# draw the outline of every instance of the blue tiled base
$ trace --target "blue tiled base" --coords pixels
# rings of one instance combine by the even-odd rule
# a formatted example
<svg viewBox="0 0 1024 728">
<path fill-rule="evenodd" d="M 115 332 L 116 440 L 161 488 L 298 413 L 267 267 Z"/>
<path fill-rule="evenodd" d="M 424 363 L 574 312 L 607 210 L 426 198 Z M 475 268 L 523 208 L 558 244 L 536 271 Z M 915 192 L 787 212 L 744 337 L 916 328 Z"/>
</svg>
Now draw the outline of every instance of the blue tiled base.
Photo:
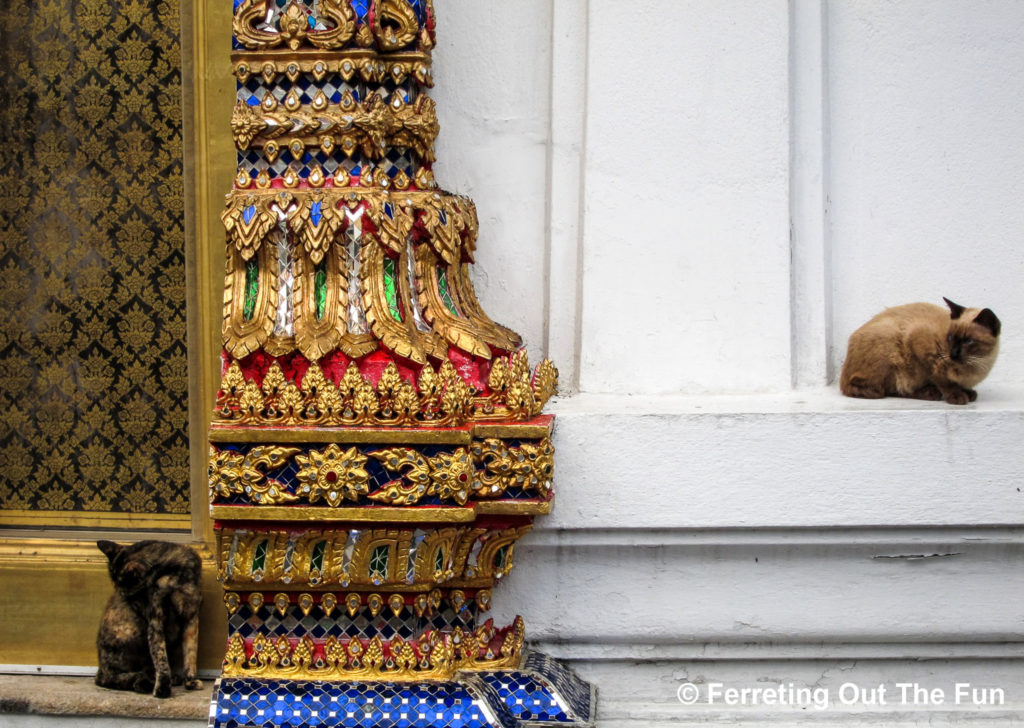
<svg viewBox="0 0 1024 728">
<path fill-rule="evenodd" d="M 485 672 L 460 672 L 453 681 L 412 683 L 269 680 L 254 678 L 224 678 L 218 681 L 211 709 L 209 728 L 526 728 L 534 726 L 592 727 L 595 704 L 593 688 L 562 665 L 541 653 L 529 653 L 520 669 Z"/>
</svg>

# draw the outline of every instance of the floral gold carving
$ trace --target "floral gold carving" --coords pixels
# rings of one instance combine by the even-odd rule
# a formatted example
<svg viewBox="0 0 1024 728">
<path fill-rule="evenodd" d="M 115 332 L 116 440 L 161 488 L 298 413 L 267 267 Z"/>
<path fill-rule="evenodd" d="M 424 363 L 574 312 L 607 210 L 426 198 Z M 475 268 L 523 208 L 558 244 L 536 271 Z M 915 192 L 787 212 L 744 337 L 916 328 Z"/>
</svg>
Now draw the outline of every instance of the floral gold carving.
<svg viewBox="0 0 1024 728">
<path fill-rule="evenodd" d="M 393 481 L 369 497 L 373 500 L 390 505 L 413 505 L 423 497 L 435 495 L 443 501 L 452 501 L 464 506 L 470 497 L 475 472 L 468 450 L 464 448 L 458 448 L 452 453 L 441 453 L 433 457 L 425 457 L 414 450 L 406 448 L 395 448 L 372 452 L 373 456 L 381 462 L 388 471 L 397 472 L 404 470 L 403 480 Z"/>
<path fill-rule="evenodd" d="M 408 46 L 419 34 L 418 20 L 412 7 L 407 0 L 378 0 L 376 6 L 376 14 L 373 26 L 373 33 L 379 48 L 384 51 L 396 51 Z"/>
<path fill-rule="evenodd" d="M 425 424 L 441 426 L 459 425 L 466 422 L 509 419 L 526 420 L 538 415 L 553 390 L 544 373 L 554 370 L 542 364 L 532 376 L 525 351 L 495 360 L 490 381 L 491 394 L 475 397 L 447 359 L 437 373 L 427 363 L 423 366 L 415 386 L 401 378 L 393 364 L 389 364 L 376 388 L 352 363 L 339 383 L 327 380 L 318 364 L 312 363 L 301 383 L 287 382 L 276 362 L 272 365 L 261 387 L 245 378 L 237 362 L 231 363 L 223 377 L 214 418 L 218 422 L 235 422 L 248 425 L 319 425 L 324 426 L 357 425 L 412 426 Z"/>
<path fill-rule="evenodd" d="M 364 102 L 354 104 L 354 108 L 335 107 L 279 110 L 269 111 L 242 103 L 235 105 L 231 123 L 236 146 L 241 150 L 262 147 L 272 162 L 275 154 L 270 147 L 271 141 L 286 135 L 300 141 L 299 157 L 303 149 L 319 147 L 325 135 L 332 135 L 335 145 L 350 156 L 357 150 L 370 159 L 380 159 L 389 147 L 411 148 L 423 161 L 434 161 L 433 145 L 439 131 L 435 105 L 431 98 L 423 95 L 412 104 L 383 102 L 377 94 L 373 94 Z"/>
<path fill-rule="evenodd" d="M 278 482 L 267 478 L 261 468 L 278 468 L 300 451 L 296 448 L 273 446 L 257 446 L 245 454 L 231 450 L 210 449 L 209 483 L 211 496 L 220 497 L 228 497 L 234 495 L 243 495 L 254 503 L 269 505 L 298 501 L 298 496 L 290 493 Z"/>
<path fill-rule="evenodd" d="M 519 616 L 512 625 L 498 633 L 491 620 L 471 631 L 457 627 L 451 633 L 429 630 L 413 642 L 397 637 L 385 642 L 376 636 L 368 640 L 356 638 L 341 640 L 331 636 L 320 647 L 308 636 L 295 640 L 282 636 L 274 638 L 258 633 L 249 644 L 238 634 L 230 639 L 222 673 L 226 677 L 258 677 L 276 679 L 324 680 L 328 679 L 408 681 L 451 679 L 458 671 L 511 669 L 520 666 L 526 627 Z M 488 647 L 500 635 L 502 643 L 496 654 Z"/>
<path fill-rule="evenodd" d="M 269 49 L 285 44 L 293 51 L 306 43 L 320 49 L 330 49 L 343 47 L 352 39 L 355 32 L 355 15 L 349 0 L 321 0 L 319 7 L 322 18 L 333 26 L 326 30 L 311 30 L 307 20 L 308 16 L 303 4 L 297 0 L 291 0 L 282 10 L 277 20 L 277 28 L 273 30 L 260 29 L 266 17 L 266 0 L 243 0 L 235 11 L 233 26 L 235 37 L 249 49 Z"/>
<path fill-rule="evenodd" d="M 354 447 L 344 450 L 334 443 L 321 451 L 311 450 L 308 455 L 297 455 L 295 460 L 300 469 L 296 476 L 299 483 L 299 489 L 312 503 L 324 498 L 330 506 L 337 506 L 344 500 L 358 501 L 360 496 L 368 492 L 368 473 L 364 468 L 367 458 Z"/>
</svg>

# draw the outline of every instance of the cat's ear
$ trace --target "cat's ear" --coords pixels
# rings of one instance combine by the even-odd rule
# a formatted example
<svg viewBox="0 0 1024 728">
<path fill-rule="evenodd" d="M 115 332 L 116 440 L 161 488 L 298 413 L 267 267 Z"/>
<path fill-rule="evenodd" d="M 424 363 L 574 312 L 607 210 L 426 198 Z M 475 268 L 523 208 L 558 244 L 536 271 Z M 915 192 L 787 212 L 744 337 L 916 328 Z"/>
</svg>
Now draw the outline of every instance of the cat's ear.
<svg viewBox="0 0 1024 728">
<path fill-rule="evenodd" d="M 106 540 L 99 540 L 96 544 L 99 549 L 107 556 L 108 560 L 112 561 L 115 557 L 121 551 L 123 547 L 114 542 Z"/>
<path fill-rule="evenodd" d="M 974 323 L 978 324 L 987 328 L 991 331 L 992 335 L 998 337 L 1001 330 L 1001 322 L 991 309 L 985 308 L 974 318 Z"/>
<path fill-rule="evenodd" d="M 962 314 L 965 310 L 965 307 L 959 305 L 953 302 L 947 298 L 943 297 L 943 299 L 947 305 L 950 309 L 951 313 L 951 319 L 958 319 Z"/>
</svg>

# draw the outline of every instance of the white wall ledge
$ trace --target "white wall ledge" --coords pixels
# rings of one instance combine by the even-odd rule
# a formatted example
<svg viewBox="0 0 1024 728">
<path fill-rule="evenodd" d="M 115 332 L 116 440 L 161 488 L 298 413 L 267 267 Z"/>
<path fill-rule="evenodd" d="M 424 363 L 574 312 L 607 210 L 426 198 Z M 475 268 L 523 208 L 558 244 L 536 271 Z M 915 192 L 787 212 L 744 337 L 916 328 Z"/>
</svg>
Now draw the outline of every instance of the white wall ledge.
<svg viewBox="0 0 1024 728">
<path fill-rule="evenodd" d="M 1020 725 L 1024 688 L 1001 708 L 976 711 L 890 705 L 884 710 L 834 709 L 828 713 L 679 705 L 674 691 L 684 679 L 719 681 L 731 686 L 795 683 L 837 687 L 846 679 L 867 685 L 915 680 L 947 688 L 959 680 L 1010 688 L 1024 684 L 1024 569 L 1024 471 L 1020 443 L 1024 441 L 1024 391 L 981 386 L 979 402 L 963 407 L 901 399 L 870 401 L 843 398 L 834 387 L 763 395 L 628 396 L 578 395 L 555 402 L 556 506 L 516 547 L 516 568 L 494 596 L 496 623 L 522 613 L 535 646 L 568 662 L 600 688 L 600 726 L 682 726 L 716 722 L 745 725 Z"/>
<path fill-rule="evenodd" d="M 790 413 L 795 414 L 889 412 L 944 412 L 956 415 L 991 412 L 1011 412 L 1024 413 L 1024 389 L 1005 385 L 988 386 L 984 381 L 978 386 L 979 397 L 976 402 L 961 406 L 944 403 L 894 397 L 872 400 L 846 397 L 840 393 L 837 386 L 807 388 L 781 392 L 748 393 L 642 394 L 583 393 L 554 398 L 546 411 L 558 415 L 632 415 L 769 414 Z"/>
<path fill-rule="evenodd" d="M 542 530 L 796 528 L 1017 527 L 1024 523 L 1024 489 L 1020 443 L 1024 441 L 1024 391 L 982 388 L 978 402 L 965 406 L 893 398 L 875 401 L 847 399 L 832 388 L 783 394 L 645 397 L 582 395 L 559 400 L 550 410 L 556 414 L 556 503 L 553 513 L 538 525 Z"/>
</svg>

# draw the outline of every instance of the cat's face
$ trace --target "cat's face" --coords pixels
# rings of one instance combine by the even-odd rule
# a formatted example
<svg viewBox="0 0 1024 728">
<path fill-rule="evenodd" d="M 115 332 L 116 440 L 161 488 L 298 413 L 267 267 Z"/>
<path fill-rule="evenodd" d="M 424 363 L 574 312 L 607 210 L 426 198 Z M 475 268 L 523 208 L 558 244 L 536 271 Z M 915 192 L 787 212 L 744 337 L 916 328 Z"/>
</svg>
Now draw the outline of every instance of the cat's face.
<svg viewBox="0 0 1024 728">
<path fill-rule="evenodd" d="M 128 593 L 134 593 L 146 587 L 146 578 L 150 568 L 149 564 L 141 558 L 132 547 L 122 546 L 110 541 L 98 541 L 97 545 L 108 558 L 108 568 L 112 580 L 118 588 Z"/>
<path fill-rule="evenodd" d="M 950 308 L 951 318 L 946 340 L 950 359 L 957 364 L 969 367 L 979 366 L 985 363 L 989 364 L 997 352 L 1001 323 L 994 313 L 989 309 L 968 309 L 945 299 Z"/>
</svg>

